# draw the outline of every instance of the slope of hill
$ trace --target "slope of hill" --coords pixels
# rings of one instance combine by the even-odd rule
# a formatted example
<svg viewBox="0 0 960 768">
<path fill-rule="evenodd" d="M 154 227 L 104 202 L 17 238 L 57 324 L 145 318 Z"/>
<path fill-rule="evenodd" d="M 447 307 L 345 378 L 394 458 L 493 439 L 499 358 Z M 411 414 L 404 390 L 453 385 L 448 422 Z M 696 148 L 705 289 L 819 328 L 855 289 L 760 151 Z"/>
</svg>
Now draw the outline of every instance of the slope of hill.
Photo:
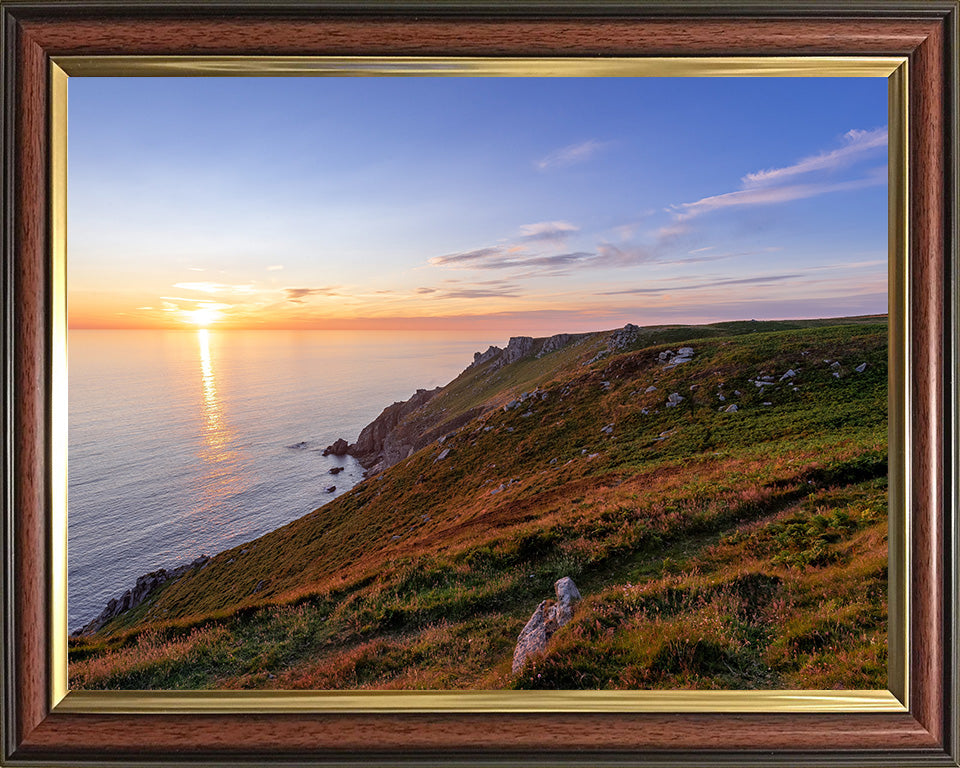
<svg viewBox="0 0 960 768">
<path fill-rule="evenodd" d="M 389 426 L 409 456 L 383 463 L 383 452 L 367 451 L 366 460 L 379 472 L 333 502 L 253 542 L 227 551 L 158 587 L 142 604 L 119 615 L 95 633 L 71 639 L 71 686 L 92 688 L 413 688 L 886 687 L 887 341 L 885 317 L 789 322 L 751 322 L 635 328 L 522 344 L 516 358 L 506 349 L 480 355 L 459 377 Z M 584 598 L 571 621 L 554 635 L 546 652 L 511 674 L 513 646 L 529 615 L 561 576 L 572 576 Z"/>
</svg>

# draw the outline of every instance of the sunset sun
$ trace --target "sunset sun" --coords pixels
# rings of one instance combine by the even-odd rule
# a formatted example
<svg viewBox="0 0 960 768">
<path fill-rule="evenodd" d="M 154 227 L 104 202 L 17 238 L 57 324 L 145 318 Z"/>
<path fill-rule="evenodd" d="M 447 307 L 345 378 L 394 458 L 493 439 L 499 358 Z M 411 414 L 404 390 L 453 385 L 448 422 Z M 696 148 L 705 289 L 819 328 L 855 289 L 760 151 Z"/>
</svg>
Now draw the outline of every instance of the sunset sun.
<svg viewBox="0 0 960 768">
<path fill-rule="evenodd" d="M 194 310 L 188 310 L 184 311 L 185 319 L 188 323 L 201 327 L 206 327 L 215 322 L 221 319 L 222 316 L 220 312 L 213 308 L 207 307 L 201 307 Z"/>
</svg>

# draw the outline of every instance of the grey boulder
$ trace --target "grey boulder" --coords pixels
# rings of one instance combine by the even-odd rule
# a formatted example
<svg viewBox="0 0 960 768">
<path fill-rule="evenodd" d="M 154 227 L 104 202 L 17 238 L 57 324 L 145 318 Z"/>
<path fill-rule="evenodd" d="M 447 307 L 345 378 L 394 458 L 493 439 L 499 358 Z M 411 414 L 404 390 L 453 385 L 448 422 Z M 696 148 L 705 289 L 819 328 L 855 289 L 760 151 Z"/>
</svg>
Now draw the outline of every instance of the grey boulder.
<svg viewBox="0 0 960 768">
<path fill-rule="evenodd" d="M 546 600 L 539 604 L 518 637 L 513 657 L 512 671 L 515 675 L 523 668 L 529 657 L 544 653 L 550 639 L 556 631 L 570 621 L 573 615 L 575 605 L 581 600 L 581 596 L 573 580 L 568 577 L 563 577 L 554 583 L 556 601 Z"/>
</svg>

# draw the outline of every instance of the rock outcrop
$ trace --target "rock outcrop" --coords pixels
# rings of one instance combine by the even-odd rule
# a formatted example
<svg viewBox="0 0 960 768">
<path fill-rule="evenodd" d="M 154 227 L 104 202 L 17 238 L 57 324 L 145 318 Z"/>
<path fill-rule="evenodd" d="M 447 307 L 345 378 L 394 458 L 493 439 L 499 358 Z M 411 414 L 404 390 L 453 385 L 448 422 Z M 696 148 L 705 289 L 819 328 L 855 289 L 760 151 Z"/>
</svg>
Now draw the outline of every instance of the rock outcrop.
<svg viewBox="0 0 960 768">
<path fill-rule="evenodd" d="M 517 362 L 533 353 L 534 341 L 533 337 L 522 336 L 510 337 L 508 345 L 504 350 L 499 362 L 499 367 Z"/>
<path fill-rule="evenodd" d="M 640 333 L 640 328 L 634 324 L 628 323 L 622 328 L 616 330 L 611 334 L 609 346 L 611 351 L 618 351 L 624 349 L 633 344 L 638 340 Z"/>
<path fill-rule="evenodd" d="M 584 364 L 589 365 L 600 360 L 605 358 L 611 354 L 624 350 L 637 342 L 640 337 L 641 329 L 637 326 L 631 323 L 627 323 L 622 328 L 614 330 L 608 337 L 608 346 L 600 350 L 596 355 Z"/>
<path fill-rule="evenodd" d="M 101 614 L 80 629 L 73 632 L 72 636 L 80 636 L 90 634 L 105 626 L 111 619 L 141 604 L 160 586 L 168 582 L 179 578 L 192 569 L 202 567 L 211 559 L 204 554 L 190 562 L 169 570 L 162 568 L 138 577 L 134 587 L 126 592 L 119 598 L 114 598 L 109 601 Z"/>
<path fill-rule="evenodd" d="M 571 334 L 561 333 L 547 338 L 543 343 L 537 355 L 538 357 L 542 357 L 548 354 L 561 349 L 570 343 L 575 337 Z"/>
<path fill-rule="evenodd" d="M 396 402 L 384 409 L 375 420 L 363 428 L 356 442 L 347 447 L 346 453 L 355 457 L 365 469 L 370 470 L 381 465 L 376 471 L 391 466 L 411 454 L 413 435 L 409 441 L 404 439 L 404 435 L 398 434 L 398 428 L 406 417 L 430 401 L 442 388 L 438 387 L 432 390 L 420 389 L 408 400 Z"/>
<path fill-rule="evenodd" d="M 680 347 L 675 354 L 672 350 L 667 350 L 663 352 L 659 353 L 659 361 L 664 364 L 664 371 L 681 364 L 690 362 L 694 355 L 694 350 L 690 347 Z"/>
<path fill-rule="evenodd" d="M 581 600 L 581 596 L 573 580 L 568 577 L 563 577 L 554 583 L 556 601 L 546 600 L 540 603 L 519 635 L 513 656 L 512 671 L 515 674 L 521 671 L 528 658 L 544 653 L 550 639 L 556 631 L 571 620 L 576 603 Z"/>
<path fill-rule="evenodd" d="M 560 333 L 549 337 L 540 339 L 526 336 L 511 337 L 506 348 L 491 346 L 484 352 L 475 352 L 473 363 L 467 368 L 482 365 L 491 360 L 496 360 L 491 370 L 496 370 L 532 355 L 539 358 L 563 348 L 580 337 L 574 334 Z"/>
<path fill-rule="evenodd" d="M 362 430 L 356 442 L 348 447 L 347 453 L 356 458 L 366 470 L 366 476 L 372 476 L 398 463 L 430 443 L 459 428 L 483 412 L 483 407 L 474 408 L 451 418 L 445 418 L 442 410 L 434 412 L 423 409 L 443 387 L 430 390 L 419 389 L 408 401 L 397 402 L 387 408 L 372 422 Z"/>
<path fill-rule="evenodd" d="M 491 359 L 502 353 L 504 351 L 499 347 L 491 345 L 484 353 L 476 352 L 474 355 L 474 360 L 471 366 L 476 366 L 481 365 Z"/>
<path fill-rule="evenodd" d="M 327 456 L 331 455 L 338 456 L 343 456 L 347 454 L 349 447 L 347 441 L 342 438 L 338 439 L 332 444 L 324 449 L 322 453 L 323 456 Z"/>
</svg>

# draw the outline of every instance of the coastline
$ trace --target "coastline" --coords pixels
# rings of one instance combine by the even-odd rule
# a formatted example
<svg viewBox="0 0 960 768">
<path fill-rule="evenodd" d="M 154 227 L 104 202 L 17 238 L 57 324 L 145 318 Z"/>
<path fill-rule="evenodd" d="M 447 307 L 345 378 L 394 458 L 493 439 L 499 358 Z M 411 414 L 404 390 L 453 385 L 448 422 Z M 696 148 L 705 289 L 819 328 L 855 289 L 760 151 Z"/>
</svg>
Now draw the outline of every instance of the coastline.
<svg viewBox="0 0 960 768">
<path fill-rule="evenodd" d="M 195 332 L 133 331 L 73 331 L 70 338 L 69 523 L 69 630 L 79 628 L 100 614 L 110 599 L 118 598 L 142 576 L 161 568 L 168 570 L 203 553 L 211 555 L 268 533 L 338 497 L 362 478 L 363 468 L 354 458 L 321 458 L 322 448 L 341 433 L 353 441 L 384 405 L 410 396 L 417 387 L 443 385 L 460 373 L 474 352 L 496 339 L 473 335 L 429 334 L 301 332 L 210 331 L 208 367 L 204 369 L 204 348 Z M 345 467 L 336 477 L 327 472 L 335 465 Z"/>
<path fill-rule="evenodd" d="M 364 469 L 362 477 L 340 493 L 346 493 L 435 440 L 441 440 L 445 434 L 453 431 L 480 414 L 483 408 L 476 408 L 438 424 L 416 421 L 411 425 L 404 421 L 425 406 L 451 382 L 432 389 L 418 389 L 408 400 L 396 401 L 385 408 L 361 430 L 355 443 L 348 443 L 342 436 L 322 450 L 322 456 L 352 456 Z M 203 568 L 214 557 L 234 547 L 230 546 L 210 556 L 202 554 L 192 561 L 171 567 L 160 567 L 137 577 L 133 587 L 110 599 L 95 617 L 70 633 L 70 637 L 82 637 L 96 632 L 114 618 L 144 603 L 161 587 L 175 581 L 196 568 Z M 526 336 L 511 337 L 505 348 L 490 345 L 485 352 L 475 352 L 472 361 L 458 376 L 482 365 L 488 365 L 493 371 L 534 354 L 541 356 L 560 349 L 573 341 L 580 341 L 594 334 L 563 334 L 538 339 Z M 625 334 L 633 338 L 638 327 L 628 324 L 625 328 L 612 332 L 610 349 L 623 347 Z M 307 447 L 303 442 L 286 446 L 294 450 Z"/>
</svg>

